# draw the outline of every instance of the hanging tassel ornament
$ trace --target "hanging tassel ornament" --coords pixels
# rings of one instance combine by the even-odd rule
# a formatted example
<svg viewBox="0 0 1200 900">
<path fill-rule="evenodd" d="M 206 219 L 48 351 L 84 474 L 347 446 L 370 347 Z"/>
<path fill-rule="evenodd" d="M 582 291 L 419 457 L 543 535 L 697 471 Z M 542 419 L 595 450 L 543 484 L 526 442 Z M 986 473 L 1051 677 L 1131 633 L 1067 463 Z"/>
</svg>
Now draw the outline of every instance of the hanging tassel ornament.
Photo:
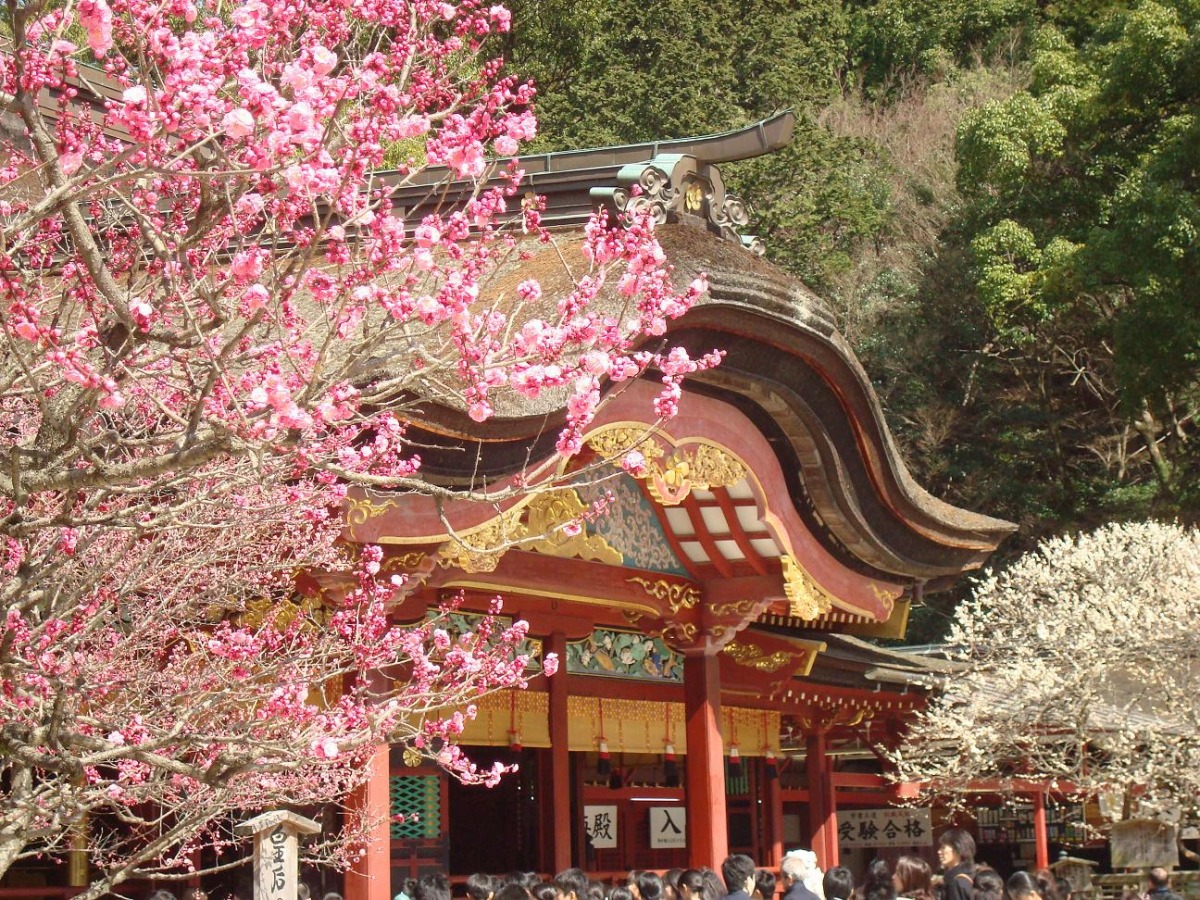
<svg viewBox="0 0 1200 900">
<path fill-rule="evenodd" d="M 671 788 L 677 788 L 680 784 L 679 768 L 676 759 L 674 746 L 669 742 L 665 745 L 663 761 L 663 774 L 665 786 Z"/>
<path fill-rule="evenodd" d="M 768 748 L 765 753 L 764 762 L 764 775 L 767 780 L 775 780 L 778 776 L 778 769 L 776 757 L 773 751 Z"/>
<path fill-rule="evenodd" d="M 522 740 L 520 732 L 515 730 L 508 731 L 508 742 L 509 750 L 513 757 L 518 759 L 523 749 Z"/>
<path fill-rule="evenodd" d="M 598 741 L 598 757 L 596 767 L 596 772 L 598 776 L 606 777 L 611 775 L 612 769 L 610 756 L 607 743 L 602 736 Z"/>
<path fill-rule="evenodd" d="M 728 773 L 730 777 L 739 777 L 742 773 L 742 767 L 740 753 L 738 746 L 736 744 L 731 746 L 728 758 Z"/>
</svg>

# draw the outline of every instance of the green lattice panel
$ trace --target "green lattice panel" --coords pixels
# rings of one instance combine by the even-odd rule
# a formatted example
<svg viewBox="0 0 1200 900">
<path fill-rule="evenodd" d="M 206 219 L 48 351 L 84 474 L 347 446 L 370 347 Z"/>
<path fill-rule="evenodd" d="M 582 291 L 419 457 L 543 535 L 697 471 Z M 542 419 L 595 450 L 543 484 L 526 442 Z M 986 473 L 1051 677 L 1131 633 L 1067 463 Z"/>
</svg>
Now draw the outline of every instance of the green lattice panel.
<svg viewBox="0 0 1200 900">
<path fill-rule="evenodd" d="M 390 781 L 390 796 L 391 814 L 409 816 L 415 813 L 419 816 L 416 821 L 407 820 L 400 822 L 392 821 L 391 835 L 392 839 L 435 838 L 441 837 L 440 777 L 436 775 L 414 775 L 410 776 L 391 776 Z"/>
</svg>

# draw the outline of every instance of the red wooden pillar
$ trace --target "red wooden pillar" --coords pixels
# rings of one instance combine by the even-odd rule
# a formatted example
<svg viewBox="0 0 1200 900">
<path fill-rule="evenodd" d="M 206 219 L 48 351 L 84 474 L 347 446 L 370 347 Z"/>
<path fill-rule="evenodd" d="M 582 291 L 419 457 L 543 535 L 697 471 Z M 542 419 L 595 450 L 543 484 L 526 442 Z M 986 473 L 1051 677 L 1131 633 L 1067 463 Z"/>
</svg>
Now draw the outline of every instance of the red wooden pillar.
<svg viewBox="0 0 1200 900">
<path fill-rule="evenodd" d="M 765 764 L 762 782 L 763 819 L 766 823 L 768 843 L 765 848 L 766 853 L 763 863 L 767 868 L 776 869 L 781 865 L 783 857 L 783 811 L 782 793 L 778 774 L 774 778 L 766 777 Z"/>
<path fill-rule="evenodd" d="M 376 749 L 368 765 L 368 781 L 351 795 L 350 806 L 362 810 L 373 824 L 363 856 L 345 873 L 344 888 L 345 900 L 391 900 L 391 850 L 390 827 L 389 747 L 384 745 Z"/>
<path fill-rule="evenodd" d="M 812 835 L 812 849 L 817 854 L 820 867 L 825 871 L 839 864 L 838 844 L 836 818 L 836 803 L 831 769 L 832 759 L 826 753 L 826 732 L 821 728 L 808 735 L 806 743 L 807 751 L 806 762 L 809 790 L 810 827 Z"/>
<path fill-rule="evenodd" d="M 728 855 L 728 839 L 723 741 L 719 730 L 720 694 L 718 659 L 711 651 L 685 657 L 684 674 L 687 747 L 686 762 L 687 791 L 686 798 L 688 851 L 689 865 L 694 868 L 706 866 L 718 869 Z"/>
<path fill-rule="evenodd" d="M 1049 855 L 1048 838 L 1045 803 L 1045 794 L 1039 790 L 1033 796 L 1033 819 L 1035 846 L 1035 867 L 1040 870 L 1049 867 Z"/>
<path fill-rule="evenodd" d="M 547 651 L 557 654 L 561 667 L 558 673 L 549 679 L 548 715 L 551 744 L 550 753 L 552 874 L 571 867 L 572 843 L 570 757 L 568 739 L 568 689 L 566 671 L 567 641 L 564 633 L 556 632 L 549 635 Z"/>
</svg>

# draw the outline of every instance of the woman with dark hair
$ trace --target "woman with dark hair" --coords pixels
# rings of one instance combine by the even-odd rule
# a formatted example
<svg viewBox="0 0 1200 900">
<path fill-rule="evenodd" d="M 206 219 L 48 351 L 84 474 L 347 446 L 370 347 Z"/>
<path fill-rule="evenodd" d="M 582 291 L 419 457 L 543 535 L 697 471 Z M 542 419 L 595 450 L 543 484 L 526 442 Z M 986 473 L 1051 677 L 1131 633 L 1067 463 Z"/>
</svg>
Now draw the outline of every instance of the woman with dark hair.
<svg viewBox="0 0 1200 900">
<path fill-rule="evenodd" d="M 1005 884 L 1002 878 L 996 871 L 986 866 L 980 866 L 975 873 L 973 900 L 1003 900 Z"/>
<path fill-rule="evenodd" d="M 975 841 L 968 831 L 958 828 L 951 828 L 938 837 L 938 859 L 944 871 L 943 882 L 943 900 L 973 900 L 974 882 L 974 858 L 976 850 Z"/>
<path fill-rule="evenodd" d="M 678 887 L 680 900 L 704 900 L 705 878 L 701 870 L 697 869 L 689 869 L 682 872 L 678 879 Z"/>
<path fill-rule="evenodd" d="M 662 879 L 655 871 L 638 871 L 634 880 L 636 888 L 634 892 L 637 900 L 664 900 L 664 887 Z"/>
<path fill-rule="evenodd" d="M 898 896 L 907 900 L 935 900 L 932 885 L 932 871 L 930 866 L 924 859 L 915 856 L 903 855 L 898 858 L 892 878 L 893 885 Z"/>
<path fill-rule="evenodd" d="M 1053 871 L 1047 868 L 1043 868 L 1034 873 L 1034 878 L 1037 884 L 1038 892 L 1044 900 L 1068 900 L 1065 896 L 1060 893 L 1057 879 Z"/>
<path fill-rule="evenodd" d="M 1006 884 L 1006 897 L 1010 900 L 1044 900 L 1039 890 L 1037 880 L 1026 871 L 1017 871 L 1009 878 Z"/>
<path fill-rule="evenodd" d="M 663 876 L 663 884 L 665 900 L 681 900 L 679 889 L 679 880 L 684 871 L 682 868 L 675 867 L 667 870 Z"/>
<path fill-rule="evenodd" d="M 875 858 L 868 865 L 866 874 L 863 884 L 859 887 L 858 896 L 863 900 L 896 900 L 896 889 L 893 882 L 891 870 L 885 859 Z"/>
</svg>

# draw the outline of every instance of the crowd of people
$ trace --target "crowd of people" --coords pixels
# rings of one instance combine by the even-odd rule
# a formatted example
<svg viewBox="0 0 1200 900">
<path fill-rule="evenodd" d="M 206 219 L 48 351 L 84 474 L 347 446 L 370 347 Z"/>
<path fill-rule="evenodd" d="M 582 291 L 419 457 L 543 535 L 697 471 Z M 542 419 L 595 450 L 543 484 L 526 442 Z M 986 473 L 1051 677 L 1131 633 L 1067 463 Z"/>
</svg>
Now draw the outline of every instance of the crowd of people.
<svg viewBox="0 0 1200 900">
<path fill-rule="evenodd" d="M 901 855 L 893 865 L 878 857 L 869 864 L 861 882 L 857 884 L 851 870 L 841 865 L 822 872 L 812 851 L 798 850 L 786 853 L 778 873 L 757 867 L 749 856 L 738 854 L 726 858 L 719 874 L 710 868 L 671 869 L 661 875 L 652 871 L 632 871 L 622 883 L 607 884 L 590 878 L 582 869 L 570 868 L 546 882 L 535 873 L 515 873 L 502 877 L 476 873 L 465 882 L 469 900 L 1072 900 L 1073 886 L 1047 869 L 1033 873 L 1018 871 L 1005 880 L 993 868 L 975 861 L 976 846 L 972 835 L 963 829 L 951 829 L 939 837 L 938 852 L 941 874 L 935 873 L 927 861 L 917 856 Z M 451 885 L 444 874 L 429 874 L 408 882 L 394 900 L 451 900 Z M 1177 896 L 1154 895 L 1140 900 L 1180 900 Z"/>
<path fill-rule="evenodd" d="M 976 844 L 969 831 L 951 828 L 939 837 L 937 852 L 941 873 L 935 873 L 929 863 L 919 856 L 901 855 L 892 866 L 882 858 L 872 860 L 858 885 L 851 870 L 840 865 L 821 872 L 814 852 L 794 849 L 785 855 L 777 875 L 769 869 L 759 868 L 749 856 L 735 853 L 724 861 L 719 874 L 711 868 L 671 869 L 661 875 L 653 871 L 631 871 L 623 882 L 614 884 L 593 880 L 580 868 L 565 869 L 548 882 L 533 872 L 515 872 L 503 877 L 476 873 L 465 881 L 467 900 L 1074 900 L 1072 884 L 1046 868 L 1035 872 L 1018 871 L 1005 879 L 996 870 L 975 860 Z M 451 880 L 442 872 L 432 872 L 407 881 L 393 900 L 452 900 Z M 1150 869 L 1147 893 L 1129 891 L 1121 900 L 1181 900 L 1170 888 L 1169 874 L 1163 868 Z M 313 900 L 317 894 L 301 883 L 298 900 Z M 208 900 L 204 892 L 193 889 L 183 900 Z M 160 890 L 148 900 L 176 900 L 171 893 Z M 324 893 L 322 900 L 342 900 L 340 893 Z"/>
</svg>

